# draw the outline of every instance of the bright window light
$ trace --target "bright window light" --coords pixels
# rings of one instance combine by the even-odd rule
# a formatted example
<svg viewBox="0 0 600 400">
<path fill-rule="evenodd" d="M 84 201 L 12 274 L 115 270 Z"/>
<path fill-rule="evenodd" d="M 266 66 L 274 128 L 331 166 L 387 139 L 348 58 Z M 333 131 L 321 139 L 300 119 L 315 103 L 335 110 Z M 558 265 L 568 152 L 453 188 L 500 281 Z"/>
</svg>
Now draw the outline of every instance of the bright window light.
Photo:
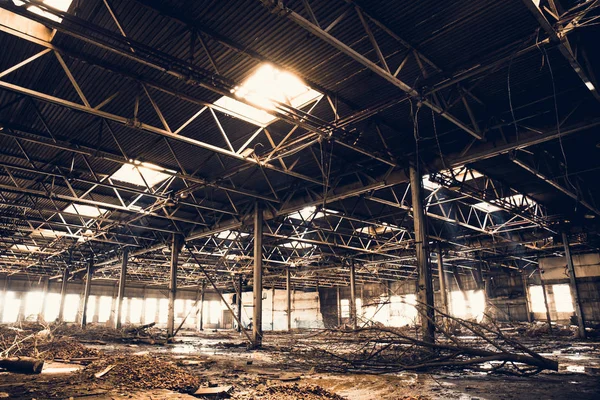
<svg viewBox="0 0 600 400">
<path fill-rule="evenodd" d="M 220 302 L 218 301 L 210 301 L 209 304 L 209 313 L 208 315 L 210 324 L 218 324 L 220 320 L 221 315 L 221 311 Z"/>
<path fill-rule="evenodd" d="M 161 324 L 166 324 L 168 319 L 168 299 L 163 298 L 159 300 L 159 321 L 157 321 Z"/>
<path fill-rule="evenodd" d="M 481 322 L 484 315 L 486 302 L 484 292 L 481 290 L 469 290 L 464 292 L 467 297 L 465 302 L 465 297 L 461 291 L 452 291 L 450 296 L 451 314 L 456 317 L 461 318 L 474 318 Z"/>
<path fill-rule="evenodd" d="M 280 245 L 282 247 L 296 249 L 305 249 L 312 248 L 315 246 L 309 243 L 300 242 L 295 240 L 289 242 L 288 242 L 287 242 Z"/>
<path fill-rule="evenodd" d="M 232 90 L 233 94 L 240 99 L 244 99 L 256 107 L 251 106 L 229 97 L 223 96 L 214 103 L 217 109 L 259 126 L 265 126 L 277 119 L 264 110 L 275 110 L 276 102 L 288 104 L 296 108 L 300 108 L 320 98 L 322 94 L 305 85 L 299 78 L 289 72 L 280 70 L 269 64 L 263 64 L 240 86 Z"/>
<path fill-rule="evenodd" d="M 144 323 L 146 324 L 150 323 L 155 322 L 157 307 L 157 299 L 155 298 L 147 298 L 145 301 L 145 308 Z"/>
<path fill-rule="evenodd" d="M 546 311 L 542 286 L 538 285 L 539 286 L 531 286 L 528 288 L 530 300 L 531 307 L 531 311 L 535 313 L 545 313 Z"/>
<path fill-rule="evenodd" d="M 554 297 L 556 309 L 557 312 L 561 312 L 570 313 L 574 312 L 573 302 L 569 285 L 567 284 L 557 284 L 552 286 Z"/>
<path fill-rule="evenodd" d="M 98 304 L 98 322 L 104 323 L 108 321 L 111 317 L 112 305 L 113 300 L 111 296 L 100 296 Z"/>
<path fill-rule="evenodd" d="M 40 291 L 32 291 L 27 293 L 25 305 L 25 319 L 30 320 L 36 321 L 40 312 L 43 301 L 43 293 Z"/>
<path fill-rule="evenodd" d="M 63 11 L 67 11 L 73 0 L 43 0 L 42 3 L 58 10 Z M 26 8 L 31 12 L 39 15 L 59 23 L 62 22 L 62 18 L 60 18 L 49 12 L 45 11 L 40 8 L 36 6 L 31 5 Z M 18 6 L 23 6 L 25 3 L 19 0 L 13 0 L 13 3 Z"/>
<path fill-rule="evenodd" d="M 349 318 L 350 316 L 350 303 L 349 299 L 341 299 L 340 302 L 341 314 L 341 318 Z"/>
<path fill-rule="evenodd" d="M 71 204 L 63 210 L 66 213 L 75 214 L 86 217 L 97 217 L 105 213 L 107 210 L 95 206 L 85 205 Z"/>
<path fill-rule="evenodd" d="M 413 325 L 417 322 L 418 313 L 416 306 L 416 295 L 412 294 L 400 296 L 390 296 L 390 313 L 391 325 L 396 326 Z"/>
<path fill-rule="evenodd" d="M 90 295 L 88 299 L 88 302 L 86 310 L 87 321 L 92 323 L 96 310 L 97 296 L 91 295 Z"/>
<path fill-rule="evenodd" d="M 80 294 L 67 294 L 65 297 L 65 302 L 64 307 L 63 318 L 65 322 L 75 322 L 76 320 L 79 309 L 80 298 Z"/>
<path fill-rule="evenodd" d="M 12 323 L 16 322 L 18 317 L 21 301 L 21 299 L 17 297 L 15 292 L 11 291 L 6 291 L 5 295 L 3 303 L 4 303 L 3 317 L 2 322 L 7 323 Z"/>
<path fill-rule="evenodd" d="M 139 186 L 146 187 L 146 182 L 149 187 L 153 187 L 159 183 L 169 178 L 175 171 L 162 168 L 154 164 L 132 160 L 132 164 L 124 164 L 114 173 L 110 177 L 111 179 Z"/>
<path fill-rule="evenodd" d="M 143 300 L 139 298 L 132 298 L 130 302 L 130 322 L 133 324 L 137 324 L 141 323 L 142 314 Z"/>
<path fill-rule="evenodd" d="M 54 321 L 58 318 L 60 306 L 60 301 L 61 297 L 59 293 L 47 293 L 45 301 L 44 313 L 43 317 L 46 322 L 50 322 Z"/>
<path fill-rule="evenodd" d="M 9 248 L 15 251 L 26 252 L 39 252 L 40 248 L 37 246 L 22 244 L 14 244 Z"/>
</svg>

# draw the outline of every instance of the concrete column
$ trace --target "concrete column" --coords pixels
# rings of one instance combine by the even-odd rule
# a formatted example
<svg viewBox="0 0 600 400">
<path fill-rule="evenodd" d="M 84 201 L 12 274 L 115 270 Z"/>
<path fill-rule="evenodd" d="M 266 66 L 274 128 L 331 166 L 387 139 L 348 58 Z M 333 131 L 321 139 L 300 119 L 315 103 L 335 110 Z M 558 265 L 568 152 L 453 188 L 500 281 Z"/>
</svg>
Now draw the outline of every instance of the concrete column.
<svg viewBox="0 0 600 400">
<path fill-rule="evenodd" d="M 412 201 L 415 240 L 416 242 L 416 254 L 418 275 L 417 296 L 418 301 L 417 308 L 421 317 L 421 330 L 424 342 L 434 342 L 434 328 L 433 290 L 431 268 L 428 256 L 428 240 L 426 232 L 426 224 L 424 212 L 422 204 L 422 182 L 421 177 L 415 168 L 411 166 L 409 169 Z"/>
<path fill-rule="evenodd" d="M 546 310 L 546 315 L 547 323 L 549 328 L 549 332 L 552 332 L 552 327 L 550 311 L 544 280 L 543 278 L 541 269 L 538 268 L 538 272 L 540 276 L 540 280 L 543 294 L 545 308 Z"/>
<path fill-rule="evenodd" d="M 524 273 L 521 274 L 522 281 L 523 291 L 525 299 L 525 305 L 527 317 L 527 322 L 532 322 L 532 316 L 529 301 L 528 292 L 528 288 L 527 275 Z"/>
<path fill-rule="evenodd" d="M 65 299 L 66 295 L 67 287 L 67 283 L 69 275 L 69 270 L 68 266 L 66 266 L 63 272 L 62 282 L 61 287 L 61 294 L 58 319 L 59 322 L 63 322 L 64 318 Z"/>
<path fill-rule="evenodd" d="M 91 284 L 93 276 L 93 259 L 90 259 L 87 266 L 86 280 L 85 285 L 83 304 L 82 316 L 81 321 L 81 327 L 85 329 L 87 322 L 87 310 L 89 301 L 89 297 L 91 289 Z"/>
<path fill-rule="evenodd" d="M 441 309 L 444 313 L 449 313 L 447 288 L 446 275 L 443 268 L 443 258 L 441 249 L 441 245 L 438 241 L 437 246 L 437 254 L 438 272 L 440 285 Z"/>
<path fill-rule="evenodd" d="M 115 328 L 120 329 L 122 325 L 123 319 L 123 301 L 125 289 L 126 281 L 128 259 L 129 247 L 125 247 L 123 250 L 121 267 L 119 281 L 115 318 Z"/>
<path fill-rule="evenodd" d="M 46 304 L 46 299 L 48 292 L 49 283 L 49 279 L 46 277 L 44 277 L 42 283 L 42 296 L 40 309 L 37 320 L 39 321 L 43 321 L 44 319 L 45 310 Z"/>
<path fill-rule="evenodd" d="M 199 320 L 198 328 L 201 332 L 203 329 L 203 325 L 204 307 L 205 291 L 206 283 L 203 279 L 202 284 L 200 299 Z"/>
<path fill-rule="evenodd" d="M 180 236 L 173 234 L 171 250 L 170 280 L 169 285 L 169 299 L 168 308 L 167 331 L 167 336 L 172 337 L 174 332 L 175 318 L 175 304 L 177 289 L 177 271 L 179 255 L 183 242 Z"/>
<path fill-rule="evenodd" d="M 340 292 L 340 288 L 338 287 L 336 287 L 336 291 L 337 309 L 337 314 L 338 326 L 341 326 L 342 324 L 341 304 Z"/>
<path fill-rule="evenodd" d="M 242 295 L 243 275 L 239 274 L 238 278 L 237 305 L 238 321 L 239 321 L 237 329 L 238 332 L 241 332 L 242 328 L 241 322 L 242 320 Z"/>
<path fill-rule="evenodd" d="M 0 294 L 0 300 L 1 298 L 0 307 L 0 324 L 3 320 L 5 303 L 6 298 L 6 294 L 8 283 L 9 278 L 5 276 L 4 278 L 2 291 Z"/>
<path fill-rule="evenodd" d="M 260 347 L 262 343 L 262 260 L 262 250 L 263 228 L 263 214 L 262 209 L 258 203 L 255 205 L 254 220 L 254 263 L 253 286 L 253 343 L 255 347 Z"/>
<path fill-rule="evenodd" d="M 352 258 L 350 266 L 350 290 L 351 294 L 350 295 L 350 321 L 353 328 L 356 329 L 357 327 L 357 321 L 356 298 L 356 293 L 355 272 L 355 268 L 354 261 Z"/>
<path fill-rule="evenodd" d="M 292 321 L 291 314 L 292 316 L 291 287 L 291 275 L 290 268 L 288 265 L 286 268 L 286 289 L 287 311 L 287 330 L 291 332 Z"/>
<path fill-rule="evenodd" d="M 578 327 L 578 338 L 585 338 L 586 336 L 584 317 L 583 315 L 580 298 L 571 252 L 567 234 L 564 231 L 562 234 L 562 238 L 565 251 L 565 256 L 569 273 L 571 294 L 573 299 L 575 311 L 577 319 Z"/>
</svg>

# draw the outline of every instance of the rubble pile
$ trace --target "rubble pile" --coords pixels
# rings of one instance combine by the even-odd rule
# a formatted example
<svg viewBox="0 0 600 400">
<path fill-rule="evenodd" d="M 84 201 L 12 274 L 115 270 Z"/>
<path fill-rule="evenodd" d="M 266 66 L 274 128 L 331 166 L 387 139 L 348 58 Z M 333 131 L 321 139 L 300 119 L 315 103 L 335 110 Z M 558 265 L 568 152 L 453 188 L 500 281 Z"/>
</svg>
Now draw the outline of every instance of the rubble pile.
<svg viewBox="0 0 600 400">
<path fill-rule="evenodd" d="M 18 326 L 0 326 L 0 355 L 3 357 L 32 357 L 45 360 L 60 359 L 87 358 L 100 356 L 101 352 L 95 349 L 89 348 L 81 344 L 74 338 L 58 334 L 48 326 L 36 323 L 25 323 Z"/>
<path fill-rule="evenodd" d="M 296 384 L 270 386 L 260 385 L 250 393 L 241 393 L 232 397 L 233 399 L 246 400 L 254 399 L 269 400 L 294 400 L 298 399 L 311 400 L 329 399 L 334 400 L 343 400 L 344 398 L 325 389 L 316 385 L 303 385 L 295 383 Z"/>
<path fill-rule="evenodd" d="M 167 389 L 182 392 L 191 392 L 197 389 L 202 382 L 201 378 L 193 375 L 172 363 L 147 355 L 116 355 L 114 356 L 107 356 L 90 364 L 86 368 L 79 372 L 84 379 L 100 383 L 108 383 L 115 387 L 130 389 Z M 112 366 L 107 372 L 99 377 L 95 376 Z"/>
</svg>

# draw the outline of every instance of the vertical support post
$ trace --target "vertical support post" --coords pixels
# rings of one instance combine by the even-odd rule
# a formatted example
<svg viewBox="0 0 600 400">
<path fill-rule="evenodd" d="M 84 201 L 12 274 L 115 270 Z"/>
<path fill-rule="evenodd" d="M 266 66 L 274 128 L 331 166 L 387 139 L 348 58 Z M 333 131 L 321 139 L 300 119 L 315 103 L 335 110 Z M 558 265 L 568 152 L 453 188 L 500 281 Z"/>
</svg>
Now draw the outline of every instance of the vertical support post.
<svg viewBox="0 0 600 400">
<path fill-rule="evenodd" d="M 523 291 L 525 299 L 525 305 L 527 317 L 527 321 L 531 323 L 532 321 L 531 309 L 530 308 L 528 292 L 528 282 L 527 275 L 524 273 L 521 274 L 522 281 Z"/>
<path fill-rule="evenodd" d="M 122 325 L 123 313 L 123 301 L 125 289 L 126 281 L 128 259 L 129 247 L 124 247 L 122 255 L 122 260 L 120 273 L 118 290 L 117 299 L 115 321 L 115 328 L 120 329 Z"/>
<path fill-rule="evenodd" d="M 286 289 L 287 311 L 287 331 L 291 331 L 292 322 L 291 313 L 292 315 L 291 293 L 291 275 L 290 268 L 288 265 L 286 268 Z"/>
<path fill-rule="evenodd" d="M 416 254 L 418 275 L 417 296 L 418 301 L 417 308 L 421 317 L 421 328 L 423 340 L 430 343 L 434 343 L 434 327 L 433 290 L 431 268 L 429 261 L 427 248 L 428 244 L 424 211 L 422 205 L 422 179 L 414 166 L 409 167 L 415 239 L 416 243 Z"/>
<path fill-rule="evenodd" d="M 4 279 L 2 291 L 0 295 L 0 299 L 2 300 L 0 304 L 0 323 L 3 321 L 6 296 L 6 293 L 9 279 L 8 276 L 5 276 Z"/>
<path fill-rule="evenodd" d="M 552 331 L 552 324 L 550 312 L 548 302 L 545 284 L 543 278 L 541 269 L 538 268 L 538 272 L 540 276 L 540 280 L 542 289 L 546 314 L 547 323 L 549 328 L 549 333 L 553 332 Z"/>
<path fill-rule="evenodd" d="M 203 325 L 204 307 L 205 291 L 206 283 L 203 279 L 202 284 L 202 286 L 200 300 L 200 308 L 199 312 L 200 312 L 198 328 L 201 332 L 203 329 Z"/>
<path fill-rule="evenodd" d="M 437 252 L 438 256 L 437 257 L 438 271 L 440 286 L 440 290 L 442 310 L 445 313 L 449 313 L 448 302 L 446 275 L 443 268 L 443 258 L 441 250 L 441 245 L 438 241 L 437 246 Z"/>
<path fill-rule="evenodd" d="M 63 322 L 64 320 L 64 314 L 65 302 L 67 287 L 67 283 L 69 275 L 69 268 L 67 265 L 63 271 L 63 274 L 61 286 L 61 294 L 59 312 L 58 318 L 57 318 L 59 322 Z"/>
<path fill-rule="evenodd" d="M 239 273 L 238 282 L 238 288 L 237 305 L 238 321 L 239 321 L 237 329 L 238 332 L 241 332 L 242 328 L 242 297 L 243 289 L 242 291 L 243 279 L 243 275 Z"/>
<path fill-rule="evenodd" d="M 48 277 L 44 277 L 43 279 L 42 288 L 42 294 L 41 305 L 37 320 L 39 321 L 43 321 L 46 309 L 46 301 L 48 290 L 49 285 L 49 281 Z"/>
<path fill-rule="evenodd" d="M 263 218 L 262 209 L 258 203 L 256 203 L 254 213 L 254 263 L 253 286 L 253 343 L 255 347 L 260 347 L 262 343 L 262 260 Z"/>
<path fill-rule="evenodd" d="M 565 256 L 569 273 L 571 294 L 573 299 L 575 311 L 577 319 L 578 329 L 578 337 L 582 339 L 586 337 L 585 325 L 577 282 L 569 243 L 567 233 L 562 231 L 562 238 L 565 252 Z"/>
<path fill-rule="evenodd" d="M 93 262 L 93 258 L 91 258 L 88 263 L 87 268 L 85 287 L 84 293 L 83 306 L 81 323 L 81 327 L 85 329 L 87 322 L 87 312 L 89 300 L 89 297 L 91 289 L 91 284 L 93 276 L 93 268 L 94 270 Z"/>
<path fill-rule="evenodd" d="M 177 272 L 179 253 L 182 247 L 183 243 L 180 236 L 174 233 L 172 238 L 170 271 L 169 294 L 168 310 L 167 329 L 167 337 L 172 337 L 174 333 L 175 317 L 175 303 L 177 292 Z"/>
<path fill-rule="evenodd" d="M 337 303 L 337 316 L 338 324 L 336 325 L 341 326 L 342 324 L 341 305 L 340 291 L 340 287 L 336 287 Z"/>
<path fill-rule="evenodd" d="M 350 266 L 350 292 L 351 290 L 350 299 L 350 318 L 352 327 L 355 329 L 357 328 L 357 320 L 356 299 L 356 295 L 355 272 L 355 268 L 354 259 L 352 259 Z"/>
</svg>

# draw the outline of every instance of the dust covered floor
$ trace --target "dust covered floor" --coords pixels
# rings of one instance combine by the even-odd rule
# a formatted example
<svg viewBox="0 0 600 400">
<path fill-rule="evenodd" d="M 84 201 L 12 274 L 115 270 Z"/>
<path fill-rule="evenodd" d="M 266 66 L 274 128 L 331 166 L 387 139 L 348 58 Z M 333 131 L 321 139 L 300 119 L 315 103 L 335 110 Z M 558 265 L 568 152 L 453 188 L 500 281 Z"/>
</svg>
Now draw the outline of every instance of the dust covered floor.
<svg viewBox="0 0 600 400">
<path fill-rule="evenodd" d="M 0 372 L 0 397 L 31 399 L 60 398 L 113 399 L 186 399 L 204 397 L 191 395 L 197 387 L 217 386 L 231 388 L 230 393 L 206 398 L 261 399 L 482 399 L 600 399 L 600 341 L 577 341 L 568 337 L 552 337 L 544 336 L 520 338 L 521 342 L 533 350 L 559 362 L 559 372 L 544 371 L 536 375 L 525 377 L 491 374 L 477 369 L 447 370 L 439 369 L 434 372 L 403 372 L 383 374 L 346 373 L 332 372 L 320 367 L 318 360 L 301 359 L 303 352 L 297 352 L 298 343 L 318 340 L 313 332 L 265 333 L 262 350 L 247 350 L 244 336 L 232 331 L 208 332 L 181 332 L 174 343 L 156 342 L 137 339 L 99 327 L 83 332 L 74 327 L 63 329 L 56 345 L 40 346 L 48 360 L 41 375 L 29 375 Z"/>
</svg>

